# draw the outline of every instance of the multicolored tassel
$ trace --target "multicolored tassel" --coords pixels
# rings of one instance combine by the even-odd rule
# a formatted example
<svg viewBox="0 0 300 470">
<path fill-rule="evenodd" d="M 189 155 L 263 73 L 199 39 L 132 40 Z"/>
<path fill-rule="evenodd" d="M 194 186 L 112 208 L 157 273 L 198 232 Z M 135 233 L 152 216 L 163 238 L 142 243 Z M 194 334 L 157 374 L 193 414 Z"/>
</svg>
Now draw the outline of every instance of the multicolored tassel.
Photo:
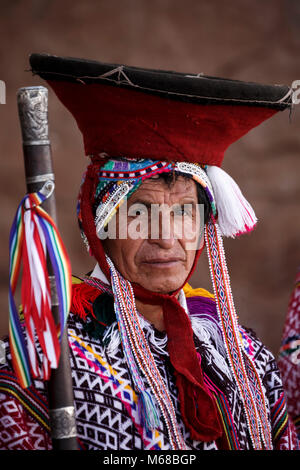
<svg viewBox="0 0 300 470">
<path fill-rule="evenodd" d="M 71 269 L 67 253 L 59 233 L 53 220 L 41 206 L 43 202 L 50 194 L 42 190 L 40 192 L 27 194 L 21 202 L 17 210 L 10 233 L 9 245 L 10 259 L 9 288 L 9 334 L 13 366 L 22 388 L 30 387 L 32 377 L 40 377 L 44 380 L 48 380 L 50 376 L 50 368 L 57 368 L 60 354 L 60 339 L 65 326 L 71 303 L 72 290 Z M 49 256 L 55 278 L 59 309 L 59 324 L 55 324 L 51 310 L 51 297 L 49 277 L 47 266 Z M 14 298 L 22 263 L 23 267 L 21 286 L 21 295 L 24 318 L 24 326 L 21 322 Z M 42 361 L 38 360 L 37 349 L 41 353 Z"/>
</svg>

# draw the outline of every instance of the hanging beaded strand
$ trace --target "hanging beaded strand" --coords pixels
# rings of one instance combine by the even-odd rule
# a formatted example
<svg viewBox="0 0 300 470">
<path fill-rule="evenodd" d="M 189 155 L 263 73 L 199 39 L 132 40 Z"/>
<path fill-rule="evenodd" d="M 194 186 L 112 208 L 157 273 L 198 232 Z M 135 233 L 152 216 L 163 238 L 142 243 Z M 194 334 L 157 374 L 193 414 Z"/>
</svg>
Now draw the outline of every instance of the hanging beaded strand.
<svg viewBox="0 0 300 470">
<path fill-rule="evenodd" d="M 164 418 L 173 450 L 186 450 L 187 448 L 183 438 L 178 428 L 175 410 L 168 391 L 158 370 L 142 330 L 140 326 L 134 300 L 134 294 L 130 283 L 121 276 L 116 270 L 111 260 L 107 257 L 107 259 L 111 272 L 111 282 L 115 300 L 115 304 L 117 319 L 120 325 L 120 329 L 122 336 L 122 343 L 124 348 L 128 349 L 125 354 L 129 360 L 128 364 L 132 372 L 132 375 L 138 374 L 138 367 L 145 376 Z M 136 376 L 134 380 L 140 387 L 140 394 L 143 390 L 144 386 L 140 386 L 140 381 Z"/>
<path fill-rule="evenodd" d="M 254 449 L 272 449 L 272 438 L 267 416 L 267 412 L 263 395 L 261 382 L 257 373 L 252 373 L 248 378 L 244 362 L 240 340 L 237 318 L 233 301 L 228 271 L 226 263 L 222 239 L 216 224 L 211 221 L 206 225 L 205 235 L 210 271 L 214 289 L 217 309 L 221 324 L 224 341 L 231 370 L 236 379 L 240 394 L 242 399 L 249 430 Z M 252 387 L 256 391 L 254 396 L 249 382 L 251 378 L 252 383 Z"/>
</svg>

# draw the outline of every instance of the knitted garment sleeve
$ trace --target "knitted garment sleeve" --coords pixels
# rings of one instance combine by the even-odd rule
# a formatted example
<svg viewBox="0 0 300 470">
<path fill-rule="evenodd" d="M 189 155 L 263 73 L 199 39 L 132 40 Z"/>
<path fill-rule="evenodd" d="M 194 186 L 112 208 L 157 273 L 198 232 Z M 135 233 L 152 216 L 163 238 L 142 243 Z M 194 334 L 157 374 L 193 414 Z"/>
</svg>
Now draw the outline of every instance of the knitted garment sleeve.
<svg viewBox="0 0 300 470">
<path fill-rule="evenodd" d="M 32 386 L 28 389 L 22 389 L 17 380 L 12 368 L 8 340 L 6 338 L 1 342 L 5 349 L 5 359 L 4 363 L 0 364 L 0 450 L 51 450 L 52 446 L 50 435 L 49 416 L 44 384 L 40 381 L 36 383 L 37 388 Z"/>
<path fill-rule="evenodd" d="M 269 411 L 269 416 L 272 434 L 273 445 L 275 450 L 299 450 L 299 445 L 294 424 L 288 414 L 285 393 L 280 372 L 275 358 L 271 351 L 269 351 L 257 337 L 253 330 L 241 327 L 240 331 L 243 338 L 243 343 L 248 355 L 255 364 L 257 371 L 261 377 L 265 391 L 266 405 Z"/>
</svg>

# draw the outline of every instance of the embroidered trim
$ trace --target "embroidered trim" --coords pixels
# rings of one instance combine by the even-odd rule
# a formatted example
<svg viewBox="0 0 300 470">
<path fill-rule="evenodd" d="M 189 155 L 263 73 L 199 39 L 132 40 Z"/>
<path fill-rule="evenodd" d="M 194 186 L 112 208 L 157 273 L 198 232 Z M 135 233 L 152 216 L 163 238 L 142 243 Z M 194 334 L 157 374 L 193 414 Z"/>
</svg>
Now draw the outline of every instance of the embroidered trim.
<svg viewBox="0 0 300 470">
<path fill-rule="evenodd" d="M 238 439 L 237 433 L 234 422 L 228 402 L 225 395 L 216 387 L 206 374 L 204 374 L 204 379 L 207 385 L 213 394 L 215 398 L 220 417 L 221 417 L 223 427 L 226 437 L 229 449 L 230 450 L 240 450 L 240 445 Z"/>
<path fill-rule="evenodd" d="M 285 432 L 288 426 L 288 416 L 286 406 L 285 398 L 283 392 L 279 399 L 274 406 L 272 410 L 271 416 L 273 432 L 273 436 L 274 442 L 278 441 Z"/>
<path fill-rule="evenodd" d="M 164 168 L 167 169 L 167 168 L 171 169 L 172 165 L 169 163 L 162 161 L 157 162 L 152 164 L 153 165 L 146 166 L 140 169 L 131 170 L 129 169 L 126 171 L 122 171 L 114 169 L 101 169 L 99 172 L 99 179 L 112 180 L 118 180 L 125 179 L 127 180 L 147 177 L 147 178 L 152 176 L 160 170 Z"/>
<path fill-rule="evenodd" d="M 105 202 L 99 205 L 96 211 L 95 223 L 98 236 L 100 236 L 103 229 L 115 213 L 119 205 L 124 198 L 130 191 L 134 186 L 134 184 L 129 182 L 125 181 L 113 187 L 112 192 L 108 196 Z"/>
<path fill-rule="evenodd" d="M 215 199 L 213 189 L 210 181 L 205 170 L 201 168 L 201 166 L 193 163 L 183 162 L 177 162 L 175 166 L 175 170 L 177 170 L 181 173 L 191 175 L 193 179 L 201 185 L 206 192 L 210 202 L 212 209 L 213 215 L 216 216 L 217 210 L 215 203 Z"/>
</svg>

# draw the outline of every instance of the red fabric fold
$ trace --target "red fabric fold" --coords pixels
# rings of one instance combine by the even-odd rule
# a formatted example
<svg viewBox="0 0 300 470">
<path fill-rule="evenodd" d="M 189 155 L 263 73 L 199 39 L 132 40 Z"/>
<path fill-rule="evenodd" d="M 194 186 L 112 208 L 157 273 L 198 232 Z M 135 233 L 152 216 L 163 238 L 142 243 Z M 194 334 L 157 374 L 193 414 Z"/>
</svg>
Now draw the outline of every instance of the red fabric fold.
<svg viewBox="0 0 300 470">
<path fill-rule="evenodd" d="M 147 304 L 162 304 L 165 326 L 168 337 L 168 349 L 170 360 L 174 369 L 174 373 L 179 396 L 180 409 L 183 420 L 190 433 L 191 438 L 198 441 L 208 442 L 216 440 L 222 436 L 223 432 L 215 402 L 213 397 L 205 385 L 201 366 L 198 359 L 193 337 L 193 332 L 190 319 L 174 295 L 169 295 L 159 294 L 148 291 L 140 286 L 134 285 L 134 291 L 136 298 Z"/>
<path fill-rule="evenodd" d="M 117 87 L 106 84 L 82 84 L 82 82 L 72 83 L 66 81 L 48 80 L 47 82 L 67 109 L 72 113 L 83 136 L 85 155 L 96 155 L 105 151 L 108 155 L 135 158 L 148 158 L 159 161 L 162 157 L 168 161 L 186 161 L 221 166 L 225 151 L 235 142 L 255 127 L 275 114 L 278 110 L 266 107 L 243 104 L 199 104 L 171 99 L 149 93 L 141 93 L 140 89 Z"/>
</svg>

